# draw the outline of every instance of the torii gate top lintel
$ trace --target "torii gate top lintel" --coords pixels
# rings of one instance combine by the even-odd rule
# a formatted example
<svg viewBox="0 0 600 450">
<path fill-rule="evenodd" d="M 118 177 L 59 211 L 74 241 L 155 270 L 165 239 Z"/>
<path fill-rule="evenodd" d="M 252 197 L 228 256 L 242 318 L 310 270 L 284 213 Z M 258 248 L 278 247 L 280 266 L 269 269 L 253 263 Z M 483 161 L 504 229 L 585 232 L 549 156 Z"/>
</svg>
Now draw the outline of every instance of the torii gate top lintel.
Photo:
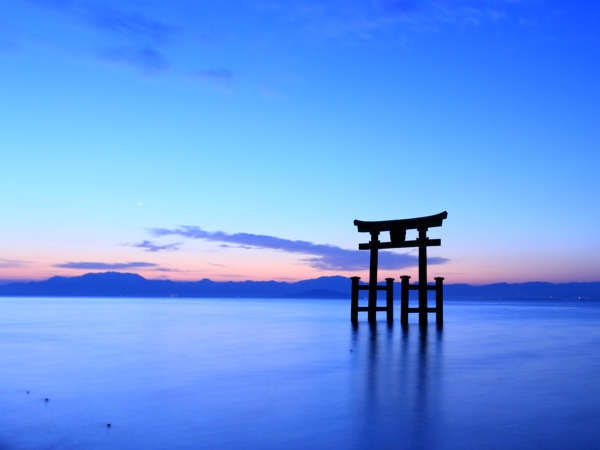
<svg viewBox="0 0 600 450">
<path fill-rule="evenodd" d="M 359 232 L 367 232 L 371 234 L 372 238 L 370 243 L 359 244 L 359 250 L 386 249 L 428 246 L 437 246 L 441 245 L 441 239 L 429 239 L 426 235 L 428 228 L 443 226 L 442 225 L 443 220 L 447 218 L 448 213 L 445 211 L 435 215 L 416 218 L 398 220 L 376 221 L 363 221 L 355 220 L 353 225 L 357 226 Z M 417 229 L 419 232 L 419 238 L 414 241 L 406 241 L 406 230 Z M 378 238 L 379 232 L 390 231 L 390 242 L 379 242 Z"/>
<path fill-rule="evenodd" d="M 442 225 L 443 220 L 447 218 L 448 213 L 445 210 L 444 212 L 434 215 L 417 218 L 404 219 L 398 220 L 374 221 L 366 221 L 354 220 L 354 225 L 358 227 L 358 232 L 373 232 L 396 231 L 437 227 L 443 226 Z"/>
</svg>

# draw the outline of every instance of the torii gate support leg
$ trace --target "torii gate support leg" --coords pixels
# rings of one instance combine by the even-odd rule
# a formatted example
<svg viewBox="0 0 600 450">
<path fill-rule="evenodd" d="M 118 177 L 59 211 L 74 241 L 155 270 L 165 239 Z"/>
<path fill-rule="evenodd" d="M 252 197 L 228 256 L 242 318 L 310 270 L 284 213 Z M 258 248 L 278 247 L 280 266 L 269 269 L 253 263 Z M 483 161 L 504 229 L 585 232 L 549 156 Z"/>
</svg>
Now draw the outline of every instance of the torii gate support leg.
<svg viewBox="0 0 600 450">
<path fill-rule="evenodd" d="M 443 324 L 443 283 L 444 277 L 435 277 L 436 285 L 436 322 L 439 327 Z"/>
<path fill-rule="evenodd" d="M 427 304 L 427 248 L 426 244 L 427 236 L 426 237 L 427 228 L 418 229 L 419 235 L 419 253 L 419 286 L 418 290 L 419 294 L 419 324 L 422 326 L 426 326 L 428 321 Z"/>
<path fill-rule="evenodd" d="M 352 282 L 351 291 L 351 322 L 358 322 L 358 313 L 359 291 L 359 283 L 360 277 L 354 276 L 356 277 L 351 277 Z"/>
<path fill-rule="evenodd" d="M 368 306 L 368 322 L 376 322 L 377 292 L 378 250 L 379 238 L 378 240 L 379 232 L 371 232 L 370 265 L 369 293 Z"/>
<path fill-rule="evenodd" d="M 387 322 L 393 322 L 393 286 L 394 278 L 386 278 L 386 306 Z"/>
<path fill-rule="evenodd" d="M 408 310 L 409 304 L 409 284 L 410 276 L 404 275 L 400 277 L 401 279 L 401 305 L 400 320 L 402 325 L 408 325 L 408 320 L 409 314 Z"/>
</svg>

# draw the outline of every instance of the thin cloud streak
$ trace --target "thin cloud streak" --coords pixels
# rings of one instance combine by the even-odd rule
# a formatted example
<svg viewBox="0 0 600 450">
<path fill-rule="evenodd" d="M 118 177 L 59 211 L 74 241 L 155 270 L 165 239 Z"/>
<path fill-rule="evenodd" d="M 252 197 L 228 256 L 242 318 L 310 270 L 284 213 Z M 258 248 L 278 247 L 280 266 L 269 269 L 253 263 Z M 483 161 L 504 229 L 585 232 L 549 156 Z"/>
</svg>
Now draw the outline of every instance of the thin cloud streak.
<svg viewBox="0 0 600 450">
<path fill-rule="evenodd" d="M 120 7 L 97 0 L 20 0 L 41 10 L 68 18 L 76 26 L 71 30 L 77 41 L 86 42 L 83 30 L 94 33 L 94 40 L 87 52 L 94 62 L 106 63 L 140 71 L 143 77 L 159 75 L 170 71 L 189 80 L 210 82 L 217 88 L 230 93 L 240 74 L 225 68 L 207 68 L 196 71 L 181 61 L 181 48 L 193 49 L 196 43 L 207 45 L 216 39 L 201 29 L 209 27 L 211 17 L 192 14 L 196 9 L 184 4 L 174 6 L 168 19 L 149 3 L 143 9 L 141 4 L 133 4 L 129 7 Z M 329 3 L 311 0 L 301 1 L 274 0 L 267 3 L 260 2 L 239 11 L 253 21 L 257 19 L 269 23 L 285 24 L 283 40 L 303 35 L 325 41 L 336 40 L 357 42 L 381 39 L 397 43 L 405 42 L 407 31 L 438 32 L 447 27 L 453 28 L 476 27 L 510 18 L 510 7 L 518 0 L 497 0 L 486 2 L 478 0 L 374 0 L 366 2 L 352 2 L 334 1 Z M 251 42 L 269 41 L 267 27 L 256 30 Z M 0 52 L 14 52 L 13 39 L 0 39 Z M 267 89 L 260 94 L 270 98 L 285 98 L 285 96 Z M 81 55 L 63 43 L 57 44 L 68 54 Z M 535 0 L 522 0 L 523 5 L 535 4 Z M 169 46 L 179 48 L 177 52 L 170 51 Z M 234 38 L 228 37 L 227 43 L 234 43 Z M 226 66 L 236 62 L 224 60 Z M 103 43 L 98 43 L 96 37 L 101 37 Z M 221 24 L 217 29 L 229 27 Z M 225 16 L 224 23 L 230 23 Z"/>
<path fill-rule="evenodd" d="M 130 39 L 139 40 L 156 44 L 162 44 L 181 30 L 178 26 L 162 22 L 138 12 L 132 12 L 88 1 L 64 0 L 28 0 L 26 2 L 70 16 L 79 22 L 92 28 L 105 33 L 124 36 Z"/>
<path fill-rule="evenodd" d="M 149 240 L 145 240 L 140 243 L 128 245 L 130 246 L 143 249 L 146 251 L 150 252 L 173 251 L 180 250 L 181 243 L 175 243 L 162 245 L 158 245 Z"/>
<path fill-rule="evenodd" d="M 165 71 L 171 67 L 171 63 L 161 48 L 165 44 L 175 40 L 176 35 L 181 34 L 182 30 L 177 26 L 162 22 L 138 12 L 133 12 L 92 2 L 69 0 L 27 0 L 28 2 L 69 18 L 77 24 L 95 32 L 99 32 L 109 39 L 121 41 L 106 48 L 97 49 L 92 52 L 100 62 L 129 67 L 139 70 L 144 75 L 154 75 Z"/>
<path fill-rule="evenodd" d="M 379 38 L 389 39 L 393 42 L 398 40 L 406 31 L 427 32 L 439 32 L 445 27 L 463 28 L 480 26 L 509 18 L 508 10 L 517 0 L 497 0 L 490 2 L 482 2 L 478 0 L 374 0 L 368 3 L 289 1 L 270 2 L 270 7 L 259 6 L 260 9 L 275 15 L 294 24 L 306 33 L 328 39 L 368 41 Z M 535 4 L 535 0 L 524 0 L 523 5 Z"/>
<path fill-rule="evenodd" d="M 230 70 L 223 68 L 217 69 L 210 69 L 197 71 L 192 78 L 198 80 L 208 81 L 214 83 L 218 87 L 224 90 L 229 91 L 231 90 L 233 81 L 235 76 Z"/>
<path fill-rule="evenodd" d="M 17 268 L 22 267 L 27 264 L 32 263 L 29 261 L 16 260 L 6 259 L 0 259 L 0 268 Z"/>
<path fill-rule="evenodd" d="M 178 27 L 160 22 L 137 13 L 127 13 L 127 12 L 105 7 L 88 7 L 87 14 L 87 18 L 91 25 L 100 30 L 130 37 L 137 39 L 148 40 L 157 44 L 163 43 L 179 31 Z"/>
<path fill-rule="evenodd" d="M 118 47 L 116 48 L 106 49 L 98 53 L 99 60 L 108 64 L 128 66 L 138 69 L 145 75 L 154 75 L 166 71 L 170 66 L 169 62 L 162 53 L 154 49 L 150 48 Z"/>
<path fill-rule="evenodd" d="M 381 8 L 389 14 L 395 15 L 400 14 L 410 14 L 416 12 L 418 8 L 415 2 L 406 0 L 380 0 L 378 3 L 380 4 Z"/>
<path fill-rule="evenodd" d="M 153 268 L 158 266 L 157 264 L 144 262 L 113 263 L 91 262 L 69 262 L 61 264 L 55 264 L 54 267 L 61 268 L 73 269 L 96 270 L 124 269 L 141 268 Z"/>
<path fill-rule="evenodd" d="M 196 226 L 183 226 L 176 229 L 153 228 L 148 230 L 156 237 L 173 236 L 179 236 L 191 239 L 198 239 L 215 242 L 225 243 L 220 246 L 240 247 L 246 249 L 269 249 L 288 253 L 306 255 L 311 257 L 300 259 L 313 268 L 322 271 L 358 271 L 367 269 L 369 265 L 369 257 L 368 252 L 344 249 L 337 246 L 322 244 L 317 244 L 307 241 L 291 240 L 265 235 L 259 235 L 247 233 L 241 233 L 229 234 L 221 231 L 213 232 L 207 232 Z M 414 266 L 418 263 L 418 259 L 415 255 L 394 253 L 384 251 L 380 253 L 379 268 L 386 270 L 396 270 Z M 449 260 L 445 258 L 434 257 L 427 260 L 431 264 L 441 264 Z"/>
</svg>

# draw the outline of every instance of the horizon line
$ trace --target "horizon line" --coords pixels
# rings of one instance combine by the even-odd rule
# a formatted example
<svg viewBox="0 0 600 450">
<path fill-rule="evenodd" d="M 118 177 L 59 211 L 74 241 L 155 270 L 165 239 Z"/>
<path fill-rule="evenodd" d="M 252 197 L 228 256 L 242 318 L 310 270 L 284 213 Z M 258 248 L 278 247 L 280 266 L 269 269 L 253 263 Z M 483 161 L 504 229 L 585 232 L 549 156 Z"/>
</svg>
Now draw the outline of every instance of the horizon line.
<svg viewBox="0 0 600 450">
<path fill-rule="evenodd" d="M 226 280 L 216 281 L 209 278 L 182 280 L 174 280 L 167 278 L 148 278 L 135 272 L 124 272 L 109 270 L 108 271 L 92 272 L 87 272 L 83 274 L 70 276 L 60 275 L 54 275 L 44 279 L 0 279 L 0 286 L 15 283 L 20 284 L 44 282 L 54 278 L 64 278 L 69 279 L 82 277 L 88 275 L 114 274 L 131 275 L 136 275 L 147 281 L 169 281 L 175 283 L 182 283 L 197 282 L 207 280 L 216 283 L 239 283 L 248 282 L 263 283 L 272 282 L 293 284 L 299 282 L 324 278 L 342 277 L 350 280 L 351 276 L 342 275 L 338 274 L 334 275 L 325 275 L 313 278 L 299 279 L 294 281 L 290 280 L 278 280 L 274 279 L 266 280 L 254 280 L 250 279 L 244 280 Z M 578 283 L 576 284 L 593 283 L 600 283 L 600 280 L 594 281 L 577 281 L 557 282 L 534 280 L 536 281 L 525 281 L 519 282 L 499 281 L 488 283 L 480 283 L 476 284 L 468 283 L 452 283 L 444 284 L 445 286 L 456 285 L 481 286 L 487 286 L 497 284 L 509 284 L 507 285 L 534 283 L 544 283 L 556 285 Z M 394 283 L 399 283 L 401 278 L 398 278 Z M 367 283 L 367 280 L 361 280 L 362 283 Z M 377 282 L 382 284 L 383 280 Z"/>
</svg>

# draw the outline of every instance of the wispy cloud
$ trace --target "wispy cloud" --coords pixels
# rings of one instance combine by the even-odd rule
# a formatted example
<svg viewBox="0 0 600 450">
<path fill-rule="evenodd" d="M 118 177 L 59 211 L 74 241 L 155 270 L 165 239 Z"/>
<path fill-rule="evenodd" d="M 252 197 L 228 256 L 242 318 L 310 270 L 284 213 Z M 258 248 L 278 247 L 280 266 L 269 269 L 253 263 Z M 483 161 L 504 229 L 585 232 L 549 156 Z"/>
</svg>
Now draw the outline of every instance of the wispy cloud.
<svg viewBox="0 0 600 450">
<path fill-rule="evenodd" d="M 0 23 L 0 53 L 10 54 L 15 52 L 18 49 L 16 36 L 14 34 L 4 23 Z"/>
<path fill-rule="evenodd" d="M 240 39 L 236 28 L 241 25 L 218 9 L 200 7 L 191 2 L 177 2 L 167 7 L 159 1 L 129 2 L 127 6 L 118 6 L 117 1 L 93 0 L 23 0 L 48 15 L 49 30 L 54 22 L 68 25 L 59 32 L 48 32 L 45 38 L 63 54 L 80 59 L 92 55 L 93 59 L 139 71 L 144 75 L 158 75 L 170 70 L 178 76 L 209 82 L 220 89 L 230 91 L 244 69 L 239 58 L 230 51 L 233 44 L 239 51 Z M 275 34 L 284 42 L 294 42 L 298 36 L 310 37 L 311 42 L 338 40 L 363 43 L 378 39 L 397 43 L 406 41 L 407 32 L 440 31 L 446 28 L 463 28 L 495 23 L 505 19 L 520 20 L 514 10 L 517 3 L 522 11 L 525 6 L 539 4 L 539 0 L 380 0 L 356 1 L 333 0 L 326 2 L 319 0 L 270 0 L 266 2 L 239 2 L 235 6 L 236 14 L 243 14 L 250 26 L 241 30 L 245 36 L 243 45 L 270 45 Z M 205 54 L 197 50 L 207 45 L 224 49 L 224 57 L 236 58 L 235 71 L 226 68 L 206 68 L 195 71 L 191 61 L 202 61 Z M 0 51 L 11 51 L 13 40 L 0 39 Z M 270 98 L 283 98 L 281 94 L 266 89 L 260 93 Z M 27 30 L 27 26 L 11 23 L 11 27 Z M 56 21 L 58 15 L 65 21 Z M 230 66 L 225 59 L 225 67 Z"/>
<path fill-rule="evenodd" d="M 6 259 L 0 259 L 0 268 L 16 268 L 21 267 L 32 262 L 28 261 L 16 260 Z"/>
<path fill-rule="evenodd" d="M 320 1 L 281 1 L 273 0 L 268 7 L 258 6 L 263 10 L 291 23 L 298 30 L 321 38 L 357 41 L 367 41 L 379 38 L 395 41 L 402 41 L 398 36 L 410 31 L 425 32 L 440 31 L 445 27 L 453 27 L 480 26 L 486 23 L 493 23 L 510 17 L 508 13 L 515 3 L 534 4 L 536 0 L 492 0 L 488 1 L 474 0 L 374 0 L 367 2 L 332 1 L 327 3 Z"/>
<path fill-rule="evenodd" d="M 260 94 L 265 97 L 271 99 L 285 99 L 286 97 L 285 95 L 275 91 L 269 88 L 263 86 L 259 88 L 259 90 Z"/>
<path fill-rule="evenodd" d="M 379 0 L 379 5 L 386 13 L 394 15 L 401 14 L 412 14 L 418 11 L 418 7 L 415 1 L 407 0 Z"/>
<path fill-rule="evenodd" d="M 222 248 L 230 248 L 249 249 L 253 249 L 256 248 L 251 246 L 245 245 L 234 245 L 224 244 L 220 244 L 219 247 Z"/>
<path fill-rule="evenodd" d="M 141 48 L 119 47 L 103 50 L 98 53 L 99 59 L 103 62 L 116 65 L 129 66 L 133 68 L 138 69 L 145 75 L 154 75 L 158 73 L 163 72 L 169 68 L 170 64 L 168 60 L 164 57 L 162 53 L 151 48 Z"/>
<path fill-rule="evenodd" d="M 181 31 L 179 27 L 151 17 L 137 11 L 128 11 L 124 9 L 108 6 L 100 2 L 73 0 L 25 0 L 29 3 L 69 16 L 82 24 L 102 32 L 121 36 L 132 39 L 161 44 Z"/>
<path fill-rule="evenodd" d="M 234 78 L 234 74 L 230 70 L 223 68 L 217 69 L 210 69 L 197 71 L 192 78 L 195 79 L 207 81 L 214 83 L 218 87 L 225 90 L 231 90 Z"/>
<path fill-rule="evenodd" d="M 67 26 L 63 33 L 71 33 L 71 44 L 58 38 L 47 37 L 52 43 L 50 47 L 57 46 L 67 54 L 74 54 L 78 60 L 84 55 L 92 55 L 92 60 L 133 69 L 140 72 L 145 76 L 155 76 L 175 68 L 183 76 L 198 80 L 205 80 L 224 90 L 231 91 L 234 74 L 226 68 L 208 69 L 196 71 L 189 67 L 183 67 L 185 58 L 181 58 L 181 47 L 195 53 L 197 45 L 209 45 L 215 39 L 201 28 L 208 26 L 207 21 L 188 13 L 196 10 L 188 5 L 176 5 L 169 8 L 169 19 L 166 19 L 157 12 L 162 7 L 160 2 L 149 3 L 142 8 L 130 2 L 128 6 L 119 6 L 100 0 L 22 0 L 49 14 L 49 23 L 58 16 L 66 20 Z M 178 47 L 178 58 L 173 57 L 171 49 Z M 79 47 L 88 47 L 84 53 L 79 51 Z M 0 37 L 0 52 L 4 46 Z M 73 46 L 74 42 L 81 43 L 81 46 Z M 68 50 L 73 47 L 77 50 Z"/>
<path fill-rule="evenodd" d="M 29 3 L 49 8 L 63 10 L 73 6 L 74 2 L 71 0 L 25 0 Z"/>
<path fill-rule="evenodd" d="M 172 65 L 164 53 L 164 45 L 173 41 L 178 34 L 182 31 L 178 26 L 161 21 L 137 11 L 131 11 L 106 5 L 99 2 L 74 0 L 25 0 L 30 3 L 67 18 L 77 26 L 72 30 L 79 33 L 82 28 L 92 32 L 103 37 L 104 44 L 99 44 L 92 52 L 100 61 L 114 65 L 121 65 L 139 70 L 145 75 L 153 75 L 163 72 Z"/>
<path fill-rule="evenodd" d="M 6 40 L 2 40 L 1 36 L 0 38 L 0 53 L 9 54 L 14 53 L 17 49 L 17 45 L 13 42 Z"/>
<path fill-rule="evenodd" d="M 144 262 L 111 263 L 93 262 L 66 262 L 68 263 L 56 264 L 53 267 L 73 269 L 98 270 L 108 270 L 113 269 L 117 270 L 121 269 L 144 268 L 152 268 L 157 267 L 157 264 Z"/>
<path fill-rule="evenodd" d="M 146 251 L 150 252 L 171 251 L 175 251 L 179 250 L 181 243 L 176 243 L 160 245 L 154 243 L 148 240 L 145 240 L 140 243 L 134 244 L 126 244 L 129 246 L 143 249 Z"/>
<path fill-rule="evenodd" d="M 164 23 L 136 12 L 132 13 L 112 8 L 94 6 L 88 5 L 85 10 L 85 14 L 86 18 L 92 26 L 102 31 L 113 33 L 140 40 L 148 41 L 158 44 L 162 44 L 179 32 L 179 27 L 170 24 Z"/>
<path fill-rule="evenodd" d="M 148 230 L 156 237 L 176 235 L 190 239 L 199 239 L 216 242 L 222 242 L 226 245 L 252 249 L 269 249 L 288 253 L 306 255 L 310 257 L 301 259 L 315 269 L 327 271 L 354 271 L 367 269 L 369 265 L 369 253 L 356 250 L 343 249 L 337 246 L 322 244 L 316 244 L 308 241 L 290 240 L 273 236 L 244 233 L 229 234 L 221 231 L 213 232 L 207 232 L 196 226 L 183 226 L 176 229 L 153 228 Z M 382 269 L 395 270 L 413 266 L 418 263 L 418 259 L 415 255 L 394 253 L 385 251 L 380 253 L 379 267 Z M 435 257 L 428 260 L 429 264 L 440 264 L 446 262 L 445 258 Z"/>
</svg>

